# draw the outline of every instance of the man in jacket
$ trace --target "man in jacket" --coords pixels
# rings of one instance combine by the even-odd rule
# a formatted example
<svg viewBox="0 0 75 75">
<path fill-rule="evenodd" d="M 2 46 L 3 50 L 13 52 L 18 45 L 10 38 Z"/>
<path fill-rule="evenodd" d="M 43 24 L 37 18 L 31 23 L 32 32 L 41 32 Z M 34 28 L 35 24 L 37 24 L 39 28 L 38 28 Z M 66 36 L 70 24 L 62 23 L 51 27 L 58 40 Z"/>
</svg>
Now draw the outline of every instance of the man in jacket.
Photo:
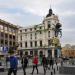
<svg viewBox="0 0 75 75">
<path fill-rule="evenodd" d="M 54 61 L 52 57 L 51 56 L 50 63 L 50 68 L 52 65 L 52 69 L 53 69 Z"/>
<path fill-rule="evenodd" d="M 14 73 L 12 74 L 17 75 L 17 69 L 18 61 L 17 57 L 16 57 L 13 55 L 15 54 L 11 55 L 9 59 L 10 65 L 10 67 L 8 71 L 8 75 L 12 75 L 10 74 Z"/>
<path fill-rule="evenodd" d="M 44 75 L 46 74 L 46 71 L 48 67 L 48 61 L 46 57 L 44 56 L 46 55 L 43 55 L 42 62 L 43 67 L 44 71 Z"/>
<path fill-rule="evenodd" d="M 22 66 L 24 74 L 25 75 L 26 75 L 26 70 L 28 62 L 27 56 L 23 56 L 25 57 L 22 57 L 22 61 L 21 64 L 22 62 Z"/>
</svg>

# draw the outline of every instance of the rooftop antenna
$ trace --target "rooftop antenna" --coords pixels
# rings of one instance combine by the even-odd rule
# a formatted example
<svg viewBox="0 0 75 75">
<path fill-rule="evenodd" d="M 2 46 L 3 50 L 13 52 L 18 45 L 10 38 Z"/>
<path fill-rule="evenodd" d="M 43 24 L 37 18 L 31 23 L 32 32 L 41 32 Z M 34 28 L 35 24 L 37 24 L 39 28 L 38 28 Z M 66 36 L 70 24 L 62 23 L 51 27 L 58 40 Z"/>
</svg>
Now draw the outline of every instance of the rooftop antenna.
<svg viewBox="0 0 75 75">
<path fill-rule="evenodd" d="M 50 17 L 53 13 L 52 8 L 51 10 L 51 6 L 52 0 L 50 0 L 50 5 L 49 12 L 46 17 Z"/>
<path fill-rule="evenodd" d="M 52 0 L 50 0 L 50 8 L 50 10 L 52 5 L 51 4 L 52 4 Z"/>
</svg>

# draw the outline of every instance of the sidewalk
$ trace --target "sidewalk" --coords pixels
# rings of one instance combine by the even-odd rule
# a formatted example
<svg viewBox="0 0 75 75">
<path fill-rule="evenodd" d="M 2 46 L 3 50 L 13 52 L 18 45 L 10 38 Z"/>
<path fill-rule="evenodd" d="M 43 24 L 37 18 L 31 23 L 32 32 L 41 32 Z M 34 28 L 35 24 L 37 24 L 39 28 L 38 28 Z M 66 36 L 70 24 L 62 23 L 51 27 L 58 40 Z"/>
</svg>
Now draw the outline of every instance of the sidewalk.
<svg viewBox="0 0 75 75">
<path fill-rule="evenodd" d="M 6 65 L 0 66 L 1 67 L 3 67 L 5 71 L 9 68 L 10 68 L 10 64 L 8 63 L 7 67 Z M 22 66 L 21 61 L 22 60 L 18 61 L 18 69 L 22 69 Z M 28 68 L 31 67 L 32 67 L 33 63 L 32 65 L 32 60 L 29 60 L 28 64 Z M 40 66 L 40 61 L 39 64 Z"/>
<path fill-rule="evenodd" d="M 59 70 L 58 72 L 56 65 L 54 65 L 55 70 L 55 74 L 54 74 L 54 70 L 50 69 L 51 70 L 47 70 L 46 75 L 51 75 L 51 71 L 53 74 L 53 75 L 67 75 L 65 74 L 59 74 Z M 41 66 L 38 67 L 39 73 L 38 75 L 45 75 L 44 74 L 43 67 Z M 32 72 L 32 67 L 26 69 L 27 74 L 25 75 L 32 75 L 31 72 Z M 19 69 L 17 73 L 17 75 L 23 75 L 23 70 L 21 69 Z M 5 72 L 2 73 L 1 71 L 0 75 L 7 75 L 7 71 Z M 37 75 L 36 69 L 35 68 L 34 73 L 33 75 L 36 75 Z M 59 65 L 60 67 L 60 64 Z"/>
</svg>

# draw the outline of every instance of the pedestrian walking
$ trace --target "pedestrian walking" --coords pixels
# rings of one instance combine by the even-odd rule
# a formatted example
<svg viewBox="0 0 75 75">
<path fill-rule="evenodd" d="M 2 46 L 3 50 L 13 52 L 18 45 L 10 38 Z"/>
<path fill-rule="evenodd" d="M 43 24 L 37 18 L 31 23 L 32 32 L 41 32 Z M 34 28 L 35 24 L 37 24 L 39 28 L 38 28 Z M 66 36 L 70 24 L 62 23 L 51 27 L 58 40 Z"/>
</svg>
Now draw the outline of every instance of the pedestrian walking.
<svg viewBox="0 0 75 75">
<path fill-rule="evenodd" d="M 43 55 L 42 62 L 43 67 L 44 71 L 44 75 L 46 74 L 46 71 L 48 67 L 48 62 L 46 57 L 44 56 L 46 55 Z"/>
<path fill-rule="evenodd" d="M 14 73 L 12 74 L 17 75 L 17 72 L 18 60 L 16 56 L 15 57 L 13 53 L 12 56 L 11 54 L 9 58 L 10 66 L 10 67 L 8 71 L 8 75 L 12 75 L 10 74 Z"/>
<path fill-rule="evenodd" d="M 63 58 L 61 56 L 60 61 L 62 67 L 63 65 Z"/>
<path fill-rule="evenodd" d="M 36 54 L 33 59 L 33 63 L 32 61 L 33 65 L 33 69 L 31 74 L 33 74 L 35 67 L 37 71 L 37 75 L 38 73 L 38 58 Z"/>
<path fill-rule="evenodd" d="M 52 70 L 53 68 L 54 62 L 52 57 L 51 56 L 50 60 L 49 64 L 50 62 L 50 69 L 52 66 Z"/>
<path fill-rule="evenodd" d="M 55 62 L 56 66 L 58 63 L 58 59 L 56 57 Z"/>
<path fill-rule="evenodd" d="M 22 67 L 23 69 L 24 75 L 26 75 L 26 70 L 28 62 L 28 59 L 26 55 L 25 54 L 22 58 L 22 62 L 20 63 L 22 63 Z"/>
<path fill-rule="evenodd" d="M 20 57 L 21 59 L 23 55 L 23 51 L 21 49 L 20 53 Z"/>
<path fill-rule="evenodd" d="M 42 57 L 39 57 L 40 64 L 42 65 Z"/>
<path fill-rule="evenodd" d="M 6 56 L 6 67 L 8 67 L 9 58 L 10 57 Z"/>
</svg>

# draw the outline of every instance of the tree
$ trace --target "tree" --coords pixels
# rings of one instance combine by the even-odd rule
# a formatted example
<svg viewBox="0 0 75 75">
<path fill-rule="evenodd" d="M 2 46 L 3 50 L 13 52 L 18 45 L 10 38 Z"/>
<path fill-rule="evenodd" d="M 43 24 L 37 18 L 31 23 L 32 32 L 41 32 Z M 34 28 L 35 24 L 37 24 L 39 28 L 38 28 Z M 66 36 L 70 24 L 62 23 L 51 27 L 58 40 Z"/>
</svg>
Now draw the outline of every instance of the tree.
<svg viewBox="0 0 75 75">
<path fill-rule="evenodd" d="M 55 37 L 58 37 L 56 36 L 60 35 L 60 38 L 62 36 L 62 32 L 61 25 L 60 23 L 57 23 L 55 27 Z M 61 34 L 59 34 L 59 33 L 60 33 Z"/>
<path fill-rule="evenodd" d="M 10 47 L 8 52 L 10 55 L 14 54 L 14 52 L 13 47 Z"/>
</svg>

